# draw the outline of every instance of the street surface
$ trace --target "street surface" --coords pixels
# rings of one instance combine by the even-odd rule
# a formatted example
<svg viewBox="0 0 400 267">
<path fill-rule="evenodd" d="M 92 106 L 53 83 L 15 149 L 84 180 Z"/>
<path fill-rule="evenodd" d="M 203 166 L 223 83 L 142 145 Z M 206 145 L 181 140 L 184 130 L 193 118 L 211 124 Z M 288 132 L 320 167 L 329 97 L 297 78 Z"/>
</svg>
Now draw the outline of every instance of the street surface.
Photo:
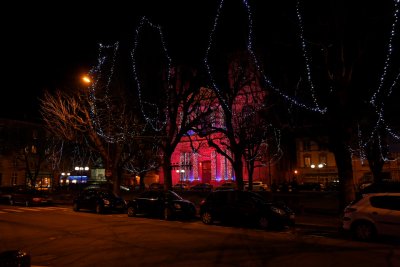
<svg viewBox="0 0 400 267">
<path fill-rule="evenodd" d="M 188 221 L 165 221 L 153 218 L 128 218 L 126 214 L 106 214 L 100 215 L 89 212 L 73 212 L 69 206 L 35 207 L 9 206 L 3 204 L 0 208 L 0 251 L 20 249 L 30 253 L 32 266 L 286 266 L 353 266 L 400 266 L 400 245 L 397 241 L 387 242 L 365 243 L 353 241 L 331 230 L 294 228 L 281 231 L 263 231 L 254 229 L 216 225 L 208 226 L 198 220 Z"/>
</svg>

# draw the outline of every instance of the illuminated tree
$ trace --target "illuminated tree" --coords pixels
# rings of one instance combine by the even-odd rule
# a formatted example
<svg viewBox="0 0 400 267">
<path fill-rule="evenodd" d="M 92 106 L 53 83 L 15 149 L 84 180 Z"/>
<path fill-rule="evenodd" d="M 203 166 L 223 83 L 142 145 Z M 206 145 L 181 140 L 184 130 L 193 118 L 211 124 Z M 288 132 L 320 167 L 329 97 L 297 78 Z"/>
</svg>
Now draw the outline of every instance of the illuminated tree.
<svg viewBox="0 0 400 267">
<path fill-rule="evenodd" d="M 147 18 L 142 18 L 136 31 L 135 42 L 134 48 L 132 54 L 134 77 L 137 83 L 139 101 L 139 105 L 143 116 L 154 132 L 154 135 L 160 137 L 160 147 L 162 151 L 162 165 L 164 177 L 164 185 L 166 190 L 172 188 L 172 176 L 171 157 L 175 149 L 184 136 L 190 135 L 192 130 L 206 117 L 212 113 L 214 107 L 211 103 L 215 100 L 210 90 L 203 90 L 201 87 L 201 75 L 196 68 L 187 65 L 178 63 L 174 66 L 172 60 L 169 55 L 160 26 L 152 24 Z M 144 28 L 149 28 L 153 31 L 154 35 L 150 35 L 150 39 L 144 39 Z M 160 44 L 160 47 L 154 47 L 154 44 Z M 155 38 L 160 41 L 154 43 Z"/>
<path fill-rule="evenodd" d="M 311 123 L 316 127 L 322 127 L 330 137 L 330 149 L 335 155 L 341 187 L 341 202 L 342 206 L 354 199 L 353 173 L 350 148 L 356 144 L 361 144 L 361 150 L 369 146 L 382 146 L 386 133 L 400 140 L 393 130 L 393 126 L 388 127 L 384 101 L 398 87 L 399 71 L 398 61 L 392 60 L 399 53 L 395 51 L 396 33 L 398 28 L 399 4 L 398 0 L 386 1 L 381 5 L 343 1 L 315 2 L 305 2 L 303 7 L 301 1 L 286 1 L 281 5 L 275 3 L 272 9 L 267 2 L 255 2 L 257 9 L 251 9 L 250 1 L 242 1 L 245 15 L 237 13 L 232 21 L 241 21 L 231 36 L 245 37 L 246 45 L 230 40 L 220 51 L 229 49 L 232 44 L 244 46 L 249 53 L 264 87 L 268 89 L 269 95 L 285 100 L 290 114 L 301 114 L 301 121 Z M 222 107 L 228 109 L 229 98 L 224 97 L 225 86 L 216 77 L 221 74 L 221 70 L 209 63 L 214 57 L 210 56 L 211 47 L 216 43 L 220 44 L 225 40 L 213 41 L 221 31 L 220 25 L 227 14 L 227 3 L 220 1 L 209 40 L 209 45 L 205 60 L 213 88 L 218 94 Z M 256 54 L 253 23 L 262 22 L 266 25 L 273 24 L 273 28 L 279 28 L 271 35 L 264 29 L 258 30 L 264 37 L 264 47 L 277 49 L 264 52 L 267 60 L 261 61 Z M 376 114 L 368 122 L 369 133 L 364 128 L 361 142 L 356 142 L 360 136 L 357 130 L 358 121 L 366 118 L 363 109 L 368 102 Z M 287 37 L 297 29 L 299 40 Z M 245 24 L 239 18 L 247 20 L 247 32 L 243 34 L 241 30 Z M 266 7 L 274 12 L 266 16 Z M 389 40 L 386 46 L 379 40 Z M 300 40 L 300 46 L 293 46 Z M 297 16 L 297 24 L 293 23 Z M 381 162 L 374 165 L 380 167 Z M 258 17 L 254 18 L 254 12 Z"/>
<path fill-rule="evenodd" d="M 258 72 L 255 68 L 248 53 L 244 52 L 236 52 L 225 59 L 226 65 L 219 67 L 222 69 L 218 71 L 218 86 L 214 84 L 214 91 L 219 103 L 219 111 L 209 125 L 201 125 L 202 130 L 207 129 L 207 137 L 208 143 L 211 147 L 215 148 L 217 152 L 226 157 L 231 163 L 235 173 L 236 182 L 239 189 L 243 189 L 243 160 L 245 158 L 251 181 L 254 168 L 254 163 L 259 156 L 261 145 L 266 142 L 268 124 L 262 114 L 267 110 L 265 106 L 267 93 L 264 89 L 260 87 Z"/>
<path fill-rule="evenodd" d="M 374 176 L 379 176 L 386 156 L 384 141 L 387 135 L 392 133 L 385 120 L 385 101 L 392 92 L 398 78 L 398 69 L 389 67 L 394 66 L 399 67 L 392 59 L 394 55 L 393 50 L 399 10 L 398 2 L 394 1 L 392 7 L 386 6 L 390 1 L 378 8 L 372 4 L 361 5 L 344 1 L 329 1 L 329 11 L 320 6 L 316 7 L 305 4 L 304 8 L 305 12 L 304 22 L 299 1 L 297 7 L 297 15 L 299 19 L 300 35 L 302 41 L 308 79 L 308 86 L 313 88 L 315 83 L 315 90 L 321 98 L 327 109 L 325 113 L 321 114 L 320 122 L 327 130 L 330 142 L 330 149 L 335 156 L 341 188 L 341 203 L 342 207 L 354 199 L 354 188 L 352 164 L 352 148 L 366 151 Z M 379 51 L 385 51 L 385 44 L 387 52 L 386 56 Z M 387 45 L 379 40 L 389 40 Z M 387 16 L 388 11 L 395 16 Z M 318 13 L 310 12 L 317 9 Z M 310 51 L 305 50 L 310 46 Z M 315 80 L 312 80 L 312 73 Z"/>
<path fill-rule="evenodd" d="M 124 81 L 124 70 L 118 60 L 118 42 L 113 46 L 100 46 L 98 65 L 93 68 L 90 74 L 93 80 L 92 84 L 84 92 L 78 91 L 64 92 L 58 91 L 53 94 L 46 92 L 41 102 L 41 112 L 47 128 L 55 135 L 66 141 L 78 143 L 82 146 L 87 147 L 102 157 L 102 162 L 108 173 L 111 172 L 110 180 L 113 184 L 114 191 L 119 193 L 122 175 L 137 151 L 133 151 L 133 146 L 141 139 L 137 137 L 142 135 L 145 125 L 137 119 L 133 98 Z"/>
</svg>

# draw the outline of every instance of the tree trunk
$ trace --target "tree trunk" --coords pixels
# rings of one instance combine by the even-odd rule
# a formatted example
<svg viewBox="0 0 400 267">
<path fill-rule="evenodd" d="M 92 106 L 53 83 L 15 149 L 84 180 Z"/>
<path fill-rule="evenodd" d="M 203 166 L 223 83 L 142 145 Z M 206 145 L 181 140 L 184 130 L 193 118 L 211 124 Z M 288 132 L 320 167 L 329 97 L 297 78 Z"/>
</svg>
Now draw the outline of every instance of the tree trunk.
<svg viewBox="0 0 400 267">
<path fill-rule="evenodd" d="M 140 190 L 145 190 L 145 183 L 144 178 L 145 180 L 145 173 L 143 172 L 142 171 L 139 175 L 140 179 L 139 177 L 139 184 L 140 184 L 139 186 Z"/>
<path fill-rule="evenodd" d="M 164 189 L 166 190 L 170 190 L 172 187 L 172 183 L 171 164 L 171 153 L 169 153 L 165 152 L 164 155 L 163 163 L 164 181 Z"/>
<path fill-rule="evenodd" d="M 243 190 L 244 189 L 243 174 L 243 166 L 242 157 L 241 153 L 235 153 L 235 157 L 232 166 L 234 170 L 236 179 L 236 183 L 239 190 Z"/>
<path fill-rule="evenodd" d="M 122 169 L 120 168 L 113 168 L 112 171 L 113 188 L 113 192 L 118 195 L 120 194 L 120 187 L 122 179 Z"/>
<path fill-rule="evenodd" d="M 382 154 L 383 153 L 384 153 L 379 145 L 379 143 L 377 140 L 373 140 L 368 146 L 366 151 L 368 163 L 370 167 L 370 169 L 373 175 L 374 182 L 377 183 L 381 183 L 383 179 L 382 171 L 384 164 L 384 160 Z"/>
<path fill-rule="evenodd" d="M 352 162 L 351 155 L 346 144 L 342 143 L 335 142 L 336 146 L 334 152 L 338 172 L 340 188 L 339 195 L 339 211 L 343 211 L 343 210 L 349 203 L 355 199 L 355 190 L 354 186 L 353 177 Z"/>
<path fill-rule="evenodd" d="M 253 190 L 253 181 L 254 165 L 254 161 L 252 160 L 249 161 L 248 160 L 246 166 L 247 164 L 248 176 L 249 176 L 248 179 L 248 190 L 251 191 Z"/>
</svg>

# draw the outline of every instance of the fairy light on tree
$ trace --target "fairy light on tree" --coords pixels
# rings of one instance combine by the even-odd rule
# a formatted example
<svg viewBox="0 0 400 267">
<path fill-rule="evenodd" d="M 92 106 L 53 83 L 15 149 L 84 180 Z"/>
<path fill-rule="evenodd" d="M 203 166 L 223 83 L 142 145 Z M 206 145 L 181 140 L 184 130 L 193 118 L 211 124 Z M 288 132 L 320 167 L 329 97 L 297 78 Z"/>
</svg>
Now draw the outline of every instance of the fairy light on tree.
<svg viewBox="0 0 400 267">
<path fill-rule="evenodd" d="M 192 131 L 194 127 L 198 125 L 200 120 L 213 112 L 213 105 L 210 103 L 215 100 L 211 91 L 202 89 L 200 84 L 198 71 L 194 68 L 188 66 L 176 64 L 173 66 L 171 57 L 169 56 L 163 33 L 160 26 L 154 24 L 145 17 L 142 17 L 135 33 L 134 46 L 131 53 L 133 75 L 136 83 L 141 112 L 143 116 L 148 123 L 161 140 L 159 144 L 162 150 L 162 164 L 165 188 L 172 188 L 171 160 L 172 154 L 180 141 Z M 146 53 L 154 53 L 158 51 L 139 50 L 150 47 L 141 38 L 144 33 L 145 29 L 149 29 L 157 35 L 157 38 L 161 45 L 161 56 L 156 60 L 161 60 L 151 65 L 154 68 L 144 73 L 139 56 L 145 56 Z M 156 68 L 162 71 L 162 75 L 151 77 Z M 144 65 L 149 65 L 147 58 Z M 146 99 L 144 94 L 145 90 L 147 92 Z"/>
</svg>

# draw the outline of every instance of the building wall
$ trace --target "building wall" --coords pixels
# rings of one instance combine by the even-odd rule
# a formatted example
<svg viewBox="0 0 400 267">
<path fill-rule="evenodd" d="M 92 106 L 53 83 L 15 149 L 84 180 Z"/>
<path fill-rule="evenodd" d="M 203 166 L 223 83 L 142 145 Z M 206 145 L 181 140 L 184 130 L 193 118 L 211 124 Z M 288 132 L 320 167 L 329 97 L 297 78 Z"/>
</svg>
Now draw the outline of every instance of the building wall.
<svg viewBox="0 0 400 267">
<path fill-rule="evenodd" d="M 296 168 L 297 172 L 297 178 L 299 182 L 317 182 L 322 183 L 336 181 L 338 180 L 338 175 L 336 163 L 334 156 L 334 154 L 325 148 L 320 146 L 314 141 L 307 138 L 296 138 L 297 164 Z M 352 160 L 353 164 L 353 179 L 355 186 L 373 181 L 373 177 L 366 159 L 362 160 L 354 156 Z M 400 181 L 400 153 L 391 153 L 391 160 L 385 163 L 383 170 L 387 177 L 394 181 Z M 311 168 L 313 164 L 315 168 Z"/>
<path fill-rule="evenodd" d="M 22 151 L 24 147 L 24 142 L 30 139 L 36 138 L 35 132 L 37 132 L 43 127 L 40 125 L 28 122 L 0 119 L 0 186 L 5 186 L 26 185 L 28 175 Z M 46 187 L 52 184 L 53 180 L 51 168 L 45 164 L 43 164 L 38 175 L 37 185 Z M 31 171 L 35 171 L 34 163 L 35 162 L 29 161 Z"/>
<path fill-rule="evenodd" d="M 234 181 L 236 180 L 233 168 L 229 160 L 216 152 L 214 148 L 209 147 L 204 140 L 200 138 L 195 141 L 190 142 L 189 139 L 184 139 L 179 143 L 172 156 L 172 183 L 175 184 L 181 182 L 191 184 L 207 182 L 216 185 L 229 181 Z M 257 162 L 253 175 L 253 180 L 261 180 L 269 184 L 268 173 L 275 173 L 275 171 L 269 172 L 268 167 Z M 243 177 L 246 181 L 248 178 L 248 172 L 244 165 Z M 193 152 L 193 147 L 197 147 L 196 152 Z"/>
</svg>

